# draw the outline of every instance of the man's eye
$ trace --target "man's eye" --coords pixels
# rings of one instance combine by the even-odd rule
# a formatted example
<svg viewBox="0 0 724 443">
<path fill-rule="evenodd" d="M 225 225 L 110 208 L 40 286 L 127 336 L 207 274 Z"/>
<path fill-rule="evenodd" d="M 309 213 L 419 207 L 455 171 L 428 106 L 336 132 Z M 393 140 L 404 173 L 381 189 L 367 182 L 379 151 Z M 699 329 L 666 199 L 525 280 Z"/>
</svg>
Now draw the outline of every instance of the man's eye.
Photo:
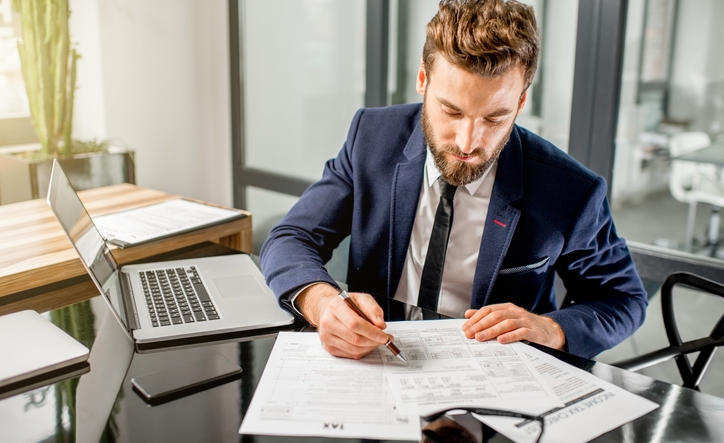
<svg viewBox="0 0 724 443">
<path fill-rule="evenodd" d="M 495 120 L 487 119 L 488 124 L 492 126 L 496 126 L 502 124 L 503 122 L 503 120 Z"/>
<path fill-rule="evenodd" d="M 457 111 L 456 111 L 448 109 L 442 108 L 443 112 L 447 114 L 447 115 L 454 116 L 458 116 L 461 114 Z"/>
</svg>

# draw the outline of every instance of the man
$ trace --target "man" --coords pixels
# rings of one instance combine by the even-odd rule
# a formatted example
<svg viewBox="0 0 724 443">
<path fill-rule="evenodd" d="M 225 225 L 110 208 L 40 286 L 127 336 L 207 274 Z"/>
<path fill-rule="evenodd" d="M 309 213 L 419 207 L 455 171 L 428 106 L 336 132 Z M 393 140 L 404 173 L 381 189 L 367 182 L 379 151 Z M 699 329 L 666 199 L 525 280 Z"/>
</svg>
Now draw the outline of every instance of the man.
<svg viewBox="0 0 724 443">
<path fill-rule="evenodd" d="M 337 158 L 327 162 L 322 179 L 310 187 L 267 239 L 261 254 L 263 273 L 283 306 L 318 327 L 323 346 L 339 357 L 360 358 L 387 341 L 384 320 L 411 318 L 418 314 L 414 308 L 405 314 L 396 311 L 392 299 L 431 309 L 447 316 L 469 318 L 463 327 L 467 337 L 504 343 L 526 340 L 589 357 L 622 341 L 642 324 L 648 300 L 624 242 L 616 234 L 606 199 L 606 182 L 546 141 L 513 123 L 525 104 L 539 56 L 539 37 L 532 8 L 510 0 L 444 0 L 429 25 L 416 85 L 424 103 L 361 110 L 354 116 L 347 140 Z M 342 302 L 337 285 L 324 268 L 336 245 L 351 234 L 348 279 L 350 294 L 374 324 L 367 323 Z M 554 274 L 560 275 L 574 304 L 558 310 L 555 301 Z M 445 265 L 424 265 L 441 259 Z"/>
</svg>

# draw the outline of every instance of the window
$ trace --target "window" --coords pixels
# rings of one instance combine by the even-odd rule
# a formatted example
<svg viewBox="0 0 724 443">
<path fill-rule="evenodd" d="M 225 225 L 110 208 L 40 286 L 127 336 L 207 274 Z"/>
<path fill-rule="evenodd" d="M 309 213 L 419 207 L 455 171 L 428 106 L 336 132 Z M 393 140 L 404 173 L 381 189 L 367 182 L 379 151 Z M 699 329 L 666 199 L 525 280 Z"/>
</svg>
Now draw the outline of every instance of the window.
<svg viewBox="0 0 724 443">
<path fill-rule="evenodd" d="M 23 81 L 19 55 L 17 49 L 17 42 L 20 35 L 19 17 L 12 7 L 12 0 L 0 0 L 0 146 L 19 144 L 37 141 L 29 115 L 29 107 Z"/>
<path fill-rule="evenodd" d="M 718 231 L 719 209 L 703 200 L 692 211 L 688 201 L 679 201 L 672 190 L 678 189 L 677 173 L 672 175 L 672 140 L 680 134 L 708 137 L 713 143 L 724 138 L 724 67 L 721 44 L 724 32 L 720 24 L 724 17 L 724 2 L 660 0 L 630 0 L 628 4 L 625 46 L 612 195 L 614 217 L 619 221 L 629 219 L 636 223 L 618 223 L 620 235 L 627 239 L 724 259 L 720 244 L 723 233 Z M 721 175 L 722 167 L 711 164 L 704 168 L 713 168 Z"/>
</svg>

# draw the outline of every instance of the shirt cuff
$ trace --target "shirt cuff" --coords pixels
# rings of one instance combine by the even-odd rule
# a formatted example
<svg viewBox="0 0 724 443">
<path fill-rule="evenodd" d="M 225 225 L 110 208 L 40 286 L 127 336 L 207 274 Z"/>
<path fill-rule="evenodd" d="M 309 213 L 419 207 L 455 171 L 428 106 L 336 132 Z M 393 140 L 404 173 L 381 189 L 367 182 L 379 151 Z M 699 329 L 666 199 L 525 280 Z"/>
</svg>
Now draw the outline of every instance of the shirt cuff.
<svg viewBox="0 0 724 443">
<path fill-rule="evenodd" d="M 314 282 L 304 286 L 298 290 L 289 297 L 289 305 L 300 318 L 303 318 L 308 321 L 306 318 L 296 306 L 295 301 L 299 294 L 308 288 L 314 285 L 321 283 L 326 283 L 324 282 Z"/>
</svg>

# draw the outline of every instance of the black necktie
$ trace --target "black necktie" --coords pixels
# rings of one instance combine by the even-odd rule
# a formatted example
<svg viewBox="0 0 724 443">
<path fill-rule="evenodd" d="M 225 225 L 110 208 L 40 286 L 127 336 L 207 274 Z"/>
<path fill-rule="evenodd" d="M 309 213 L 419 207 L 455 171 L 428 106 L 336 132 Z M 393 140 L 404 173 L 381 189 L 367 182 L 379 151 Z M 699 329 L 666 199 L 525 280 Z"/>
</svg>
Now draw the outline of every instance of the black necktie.
<svg viewBox="0 0 724 443">
<path fill-rule="evenodd" d="M 457 188 L 440 178 L 441 197 L 437 209 L 421 278 L 418 302 L 418 306 L 424 309 L 435 312 L 437 311 L 439 295 L 441 287 L 443 270 L 447 246 L 453 220 L 453 198 Z"/>
</svg>

